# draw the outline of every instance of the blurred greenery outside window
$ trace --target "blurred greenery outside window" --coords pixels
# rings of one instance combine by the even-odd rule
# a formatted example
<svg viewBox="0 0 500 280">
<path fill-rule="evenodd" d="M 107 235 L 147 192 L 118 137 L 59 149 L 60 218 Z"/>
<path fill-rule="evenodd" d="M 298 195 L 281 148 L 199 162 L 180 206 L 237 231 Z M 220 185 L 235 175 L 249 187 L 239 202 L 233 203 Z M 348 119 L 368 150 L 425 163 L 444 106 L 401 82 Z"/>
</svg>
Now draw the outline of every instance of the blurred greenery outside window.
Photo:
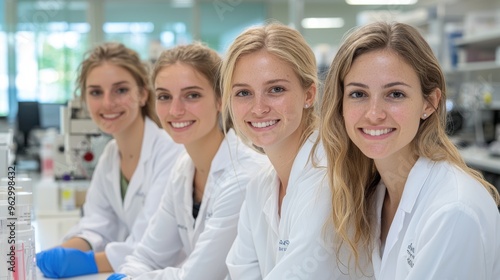
<svg viewBox="0 0 500 280">
<path fill-rule="evenodd" d="M 164 49 L 201 40 L 222 54 L 238 34 L 250 25 L 262 24 L 266 17 L 266 5 L 262 2 L 249 3 L 229 1 L 202 1 L 193 6 L 194 1 L 184 1 L 186 5 L 175 5 L 174 1 L 152 1 L 144 2 L 113 0 L 104 0 L 104 41 L 114 41 L 121 42 L 138 52 L 143 60 L 153 62 Z M 43 103 L 64 103 L 74 95 L 77 68 L 85 53 L 90 47 L 89 37 L 90 25 L 87 21 L 88 2 L 84 1 L 68 0 L 51 0 L 45 1 L 17 0 L 16 65 L 17 72 L 15 81 L 18 101 L 37 101 Z M 0 117 L 8 114 L 8 91 L 7 46 L 6 35 L 2 28 L 4 19 L 3 13 L 0 18 Z M 4 6 L 4 1 L 0 0 L 0 8 Z"/>
</svg>

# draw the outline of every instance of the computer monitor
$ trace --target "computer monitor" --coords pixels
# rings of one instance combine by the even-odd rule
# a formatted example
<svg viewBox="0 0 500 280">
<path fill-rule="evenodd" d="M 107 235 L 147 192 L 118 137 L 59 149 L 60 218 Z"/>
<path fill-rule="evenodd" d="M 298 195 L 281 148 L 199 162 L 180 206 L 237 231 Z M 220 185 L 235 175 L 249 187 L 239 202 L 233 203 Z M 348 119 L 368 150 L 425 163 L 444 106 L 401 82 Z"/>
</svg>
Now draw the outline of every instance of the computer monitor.
<svg viewBox="0 0 500 280">
<path fill-rule="evenodd" d="M 60 108 L 66 104 L 58 103 L 39 103 L 40 126 L 40 127 L 44 129 L 51 128 L 56 128 L 59 132 L 60 130 Z"/>
<path fill-rule="evenodd" d="M 38 102 L 34 101 L 18 101 L 17 124 L 17 130 L 21 135 L 22 143 L 18 143 L 18 150 L 25 151 L 28 146 L 28 141 L 30 133 L 34 128 L 40 127 L 40 123 L 39 106 Z"/>
</svg>

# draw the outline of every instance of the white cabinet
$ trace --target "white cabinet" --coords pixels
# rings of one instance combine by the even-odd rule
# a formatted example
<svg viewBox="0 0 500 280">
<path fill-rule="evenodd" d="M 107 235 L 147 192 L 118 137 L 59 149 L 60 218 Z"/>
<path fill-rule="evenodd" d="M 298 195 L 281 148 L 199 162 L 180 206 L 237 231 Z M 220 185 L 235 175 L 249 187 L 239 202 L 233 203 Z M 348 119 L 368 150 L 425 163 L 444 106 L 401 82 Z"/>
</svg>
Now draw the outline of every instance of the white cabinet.
<svg viewBox="0 0 500 280">
<path fill-rule="evenodd" d="M 500 70 L 500 30 L 491 30 L 491 31 L 468 36 L 455 40 L 455 45 L 459 50 L 459 61 L 456 71 L 489 71 Z"/>
</svg>

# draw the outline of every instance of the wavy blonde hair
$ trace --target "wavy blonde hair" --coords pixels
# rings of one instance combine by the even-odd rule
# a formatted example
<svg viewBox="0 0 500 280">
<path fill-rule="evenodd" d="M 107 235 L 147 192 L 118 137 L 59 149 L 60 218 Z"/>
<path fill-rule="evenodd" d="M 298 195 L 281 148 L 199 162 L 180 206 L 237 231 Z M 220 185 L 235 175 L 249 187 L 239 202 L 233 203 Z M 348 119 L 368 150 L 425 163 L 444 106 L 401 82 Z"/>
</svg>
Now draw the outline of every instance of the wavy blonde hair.
<svg viewBox="0 0 500 280">
<path fill-rule="evenodd" d="M 301 34 L 296 30 L 279 23 L 272 22 L 262 26 L 249 28 L 238 36 L 229 48 L 223 61 L 221 68 L 221 87 L 223 92 L 222 107 L 222 115 L 224 119 L 233 119 L 233 114 L 231 107 L 232 89 L 231 87 L 235 65 L 242 56 L 262 50 L 264 50 L 271 54 L 288 63 L 298 77 L 302 87 L 305 89 L 318 84 L 317 70 L 315 57 L 313 52 Z M 302 131 L 300 144 L 302 145 L 310 134 L 317 128 L 318 121 L 317 112 L 314 110 L 316 101 L 308 108 L 305 107 L 301 122 Z M 251 142 L 235 127 L 237 133 L 248 145 Z"/>
<path fill-rule="evenodd" d="M 155 122 L 159 126 L 161 126 L 155 110 L 155 97 L 153 93 L 152 87 L 149 81 L 149 73 L 148 65 L 142 62 L 138 53 L 122 44 L 115 42 L 108 42 L 99 45 L 87 52 L 84 59 L 79 65 L 76 89 L 76 92 L 80 92 L 80 99 L 84 104 L 86 100 L 85 90 L 86 88 L 86 79 L 91 70 L 105 63 L 109 63 L 122 68 L 129 72 L 136 82 L 140 90 L 145 91 L 148 96 L 146 104 L 141 109 L 142 117 L 147 116 Z"/>
<path fill-rule="evenodd" d="M 440 89 L 442 93 L 441 98 L 435 112 L 421 122 L 416 135 L 411 144 L 415 155 L 426 157 L 434 161 L 448 161 L 460 168 L 477 180 L 491 193 L 497 205 L 500 201 L 498 192 L 493 185 L 485 181 L 480 173 L 468 167 L 457 149 L 445 134 L 446 114 L 445 102 L 446 98 L 446 86 L 444 76 L 437 60 L 428 44 L 416 29 L 406 24 L 378 22 L 361 27 L 352 31 L 345 39 L 333 61 L 325 83 L 325 88 L 320 112 L 322 116 L 320 135 L 324 145 L 328 161 L 328 177 L 332 192 L 332 202 L 333 210 L 331 219 L 338 233 L 339 243 L 337 250 L 342 246 L 347 245 L 353 253 L 357 264 L 359 264 L 360 253 L 364 251 L 369 255 L 372 249 L 371 238 L 375 225 L 370 211 L 376 186 L 380 178 L 373 161 L 364 155 L 348 137 L 342 113 L 344 80 L 356 58 L 363 54 L 377 50 L 386 49 L 395 52 L 414 69 L 419 79 L 425 100 L 436 89 Z"/>
</svg>

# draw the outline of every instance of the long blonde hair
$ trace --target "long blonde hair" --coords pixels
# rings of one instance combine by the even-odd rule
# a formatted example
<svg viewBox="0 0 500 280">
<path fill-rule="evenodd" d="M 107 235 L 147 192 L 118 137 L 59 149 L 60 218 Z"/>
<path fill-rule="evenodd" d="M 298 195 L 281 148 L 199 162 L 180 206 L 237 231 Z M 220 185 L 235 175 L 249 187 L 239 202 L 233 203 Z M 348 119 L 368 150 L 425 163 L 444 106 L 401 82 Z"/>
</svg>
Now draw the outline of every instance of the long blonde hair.
<svg viewBox="0 0 500 280">
<path fill-rule="evenodd" d="M 372 250 L 371 237 L 374 227 L 371 210 L 371 204 L 376 185 L 381 180 L 372 160 L 368 158 L 349 139 L 342 114 L 344 80 L 355 59 L 361 55 L 375 50 L 388 49 L 398 54 L 415 70 L 420 82 L 423 96 L 427 99 L 430 93 L 437 88 L 443 93 L 435 112 L 421 123 L 411 145 L 416 155 L 428 158 L 434 161 L 448 161 L 460 168 L 477 180 L 491 193 L 497 204 L 500 202 L 499 195 L 495 187 L 483 179 L 482 175 L 466 165 L 459 152 L 445 133 L 446 115 L 445 101 L 446 97 L 446 86 L 444 76 L 437 60 L 428 44 L 416 29 L 406 24 L 378 22 L 361 27 L 355 30 L 346 37 L 333 61 L 325 83 L 325 88 L 320 112 L 323 117 L 320 133 L 328 159 L 328 176 L 332 191 L 332 202 L 333 210 L 331 219 L 338 233 L 337 237 L 341 240 L 339 247 L 347 244 L 359 264 L 360 247 L 368 254 Z"/>
<path fill-rule="evenodd" d="M 282 24 L 273 22 L 263 26 L 249 28 L 238 36 L 229 48 L 223 61 L 221 68 L 221 87 L 223 91 L 223 100 L 222 115 L 225 120 L 234 117 L 230 106 L 231 96 L 231 85 L 235 66 L 239 58 L 245 55 L 259 51 L 264 50 L 288 63 L 298 77 L 302 87 L 306 89 L 313 85 L 318 85 L 316 62 L 315 57 L 313 52 L 301 34 L 296 30 Z M 317 128 L 317 115 L 314 104 L 304 110 L 301 122 L 302 131 L 300 144 L 302 145 L 310 134 Z M 235 127 L 236 133 L 249 144 L 249 140 Z"/>
<path fill-rule="evenodd" d="M 130 73 L 135 80 L 141 92 L 146 92 L 148 96 L 146 104 L 141 109 L 141 113 L 143 117 L 146 116 L 153 120 L 158 126 L 161 126 L 155 110 L 155 97 L 149 79 L 148 66 L 142 62 L 138 53 L 122 44 L 114 42 L 108 42 L 99 45 L 87 52 L 84 59 L 79 65 L 76 89 L 76 92 L 80 92 L 80 99 L 84 104 L 86 99 L 85 93 L 87 76 L 94 68 L 107 62 L 124 69 Z"/>
</svg>

